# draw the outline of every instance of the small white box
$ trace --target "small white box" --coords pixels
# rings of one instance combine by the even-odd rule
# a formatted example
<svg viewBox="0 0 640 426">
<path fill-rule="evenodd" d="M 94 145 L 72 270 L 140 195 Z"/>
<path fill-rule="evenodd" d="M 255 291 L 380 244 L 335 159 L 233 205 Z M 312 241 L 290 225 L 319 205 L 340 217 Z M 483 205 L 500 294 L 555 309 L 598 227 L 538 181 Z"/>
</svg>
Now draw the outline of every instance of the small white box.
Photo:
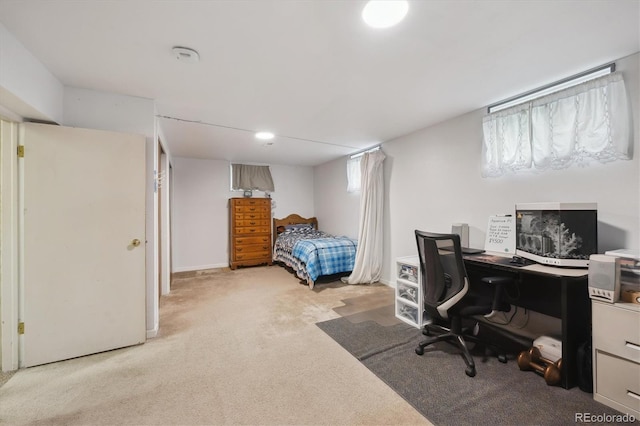
<svg viewBox="0 0 640 426">
<path fill-rule="evenodd" d="M 562 343 L 560 340 L 547 336 L 541 336 L 534 340 L 533 345 L 535 347 L 539 350 L 542 357 L 550 361 L 555 362 L 562 357 Z"/>
</svg>

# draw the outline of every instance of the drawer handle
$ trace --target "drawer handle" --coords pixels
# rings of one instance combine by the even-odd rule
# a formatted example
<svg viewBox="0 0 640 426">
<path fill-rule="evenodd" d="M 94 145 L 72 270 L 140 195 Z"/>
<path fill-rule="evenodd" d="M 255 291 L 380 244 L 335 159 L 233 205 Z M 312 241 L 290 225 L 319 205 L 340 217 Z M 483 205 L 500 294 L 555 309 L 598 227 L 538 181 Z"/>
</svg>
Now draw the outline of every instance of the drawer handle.
<svg viewBox="0 0 640 426">
<path fill-rule="evenodd" d="M 632 391 L 628 390 L 627 391 L 627 395 L 640 401 L 640 394 L 638 394 Z"/>
<path fill-rule="evenodd" d="M 238 251 L 239 252 L 243 251 L 242 250 L 242 248 L 239 247 L 235 249 Z"/>
<path fill-rule="evenodd" d="M 252 233 L 257 231 L 254 229 L 250 229 L 250 233 L 251 231 Z"/>
<path fill-rule="evenodd" d="M 640 351 L 640 345 L 627 341 L 626 342 L 626 346 L 632 349 Z"/>
</svg>

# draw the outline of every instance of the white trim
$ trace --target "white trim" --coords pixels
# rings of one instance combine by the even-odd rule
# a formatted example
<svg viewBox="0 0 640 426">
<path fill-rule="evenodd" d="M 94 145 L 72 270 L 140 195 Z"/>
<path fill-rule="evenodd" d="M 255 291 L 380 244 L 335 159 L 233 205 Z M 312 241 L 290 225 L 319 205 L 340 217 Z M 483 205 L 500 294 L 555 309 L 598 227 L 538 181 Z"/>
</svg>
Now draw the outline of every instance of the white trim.
<svg viewBox="0 0 640 426">
<path fill-rule="evenodd" d="M 17 177 L 16 186 L 17 208 L 17 277 L 18 301 L 17 318 L 17 322 L 25 322 L 24 311 L 25 313 L 25 283 L 24 278 L 25 274 L 24 257 L 24 199 L 24 158 L 17 157 Z M 18 349 L 18 368 L 24 367 L 25 352 L 24 343 L 24 335 L 18 335 L 17 341 Z M 18 125 L 18 144 L 25 146 L 25 151 L 27 151 L 24 135 L 24 124 Z"/>
<path fill-rule="evenodd" d="M 159 189 L 161 193 L 159 206 L 161 223 L 160 222 L 161 232 L 161 237 L 159 242 L 160 258 L 160 265 L 161 277 L 159 278 L 161 283 L 161 296 L 170 293 L 170 251 L 171 250 L 170 243 L 170 192 L 171 178 L 169 173 L 170 161 L 161 139 L 159 139 L 159 144 L 163 151 L 159 154 L 161 166 L 161 171 L 164 175 L 162 184 Z"/>
<path fill-rule="evenodd" d="M 216 264 L 202 265 L 196 266 L 176 267 L 172 272 L 176 273 L 177 272 L 187 272 L 203 270 L 212 269 L 224 268 L 228 268 L 230 264 L 226 263 L 220 263 Z"/>
<path fill-rule="evenodd" d="M 0 357 L 2 371 L 10 371 L 18 369 L 19 365 L 18 338 L 17 332 L 19 303 L 18 294 L 18 225 L 17 217 L 18 213 L 17 196 L 17 144 L 18 124 L 2 120 L 0 128 L 3 132 L 0 156 L 0 202 L 2 207 L 0 211 L 0 262 L 1 266 L 0 271 L 0 329 L 2 338 L 0 346 L 1 350 Z"/>
<path fill-rule="evenodd" d="M 154 338 L 157 336 L 159 329 L 159 324 L 155 324 L 157 325 L 152 329 L 151 330 L 147 329 L 146 332 L 146 337 L 147 339 Z"/>
</svg>

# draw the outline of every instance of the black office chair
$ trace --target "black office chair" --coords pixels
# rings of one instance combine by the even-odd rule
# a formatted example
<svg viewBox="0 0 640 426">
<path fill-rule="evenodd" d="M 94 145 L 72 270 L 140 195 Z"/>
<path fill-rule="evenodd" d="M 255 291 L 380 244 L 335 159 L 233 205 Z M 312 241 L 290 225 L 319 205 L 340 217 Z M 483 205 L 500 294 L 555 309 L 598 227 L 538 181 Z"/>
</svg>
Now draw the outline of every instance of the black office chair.
<svg viewBox="0 0 640 426">
<path fill-rule="evenodd" d="M 471 327 L 463 327 L 462 320 L 476 315 L 492 316 L 497 311 L 509 312 L 510 308 L 509 304 L 501 301 L 502 287 L 513 279 L 507 276 L 487 277 L 481 280 L 494 288 L 492 300 L 483 299 L 469 295 L 469 281 L 464 264 L 459 236 L 455 234 L 437 234 L 415 230 L 420 262 L 424 309 L 434 322 L 425 326 L 423 333 L 428 336 L 435 332 L 440 334 L 429 338 L 419 344 L 415 351 L 419 355 L 423 355 L 425 347 L 439 341 L 454 343 L 461 349 L 467 367 L 464 373 L 473 378 L 476 374 L 475 364 L 465 340 L 482 343 L 475 335 L 467 333 L 477 327 L 476 323 Z M 501 362 L 506 362 L 506 356 L 499 351 L 498 358 Z"/>
</svg>

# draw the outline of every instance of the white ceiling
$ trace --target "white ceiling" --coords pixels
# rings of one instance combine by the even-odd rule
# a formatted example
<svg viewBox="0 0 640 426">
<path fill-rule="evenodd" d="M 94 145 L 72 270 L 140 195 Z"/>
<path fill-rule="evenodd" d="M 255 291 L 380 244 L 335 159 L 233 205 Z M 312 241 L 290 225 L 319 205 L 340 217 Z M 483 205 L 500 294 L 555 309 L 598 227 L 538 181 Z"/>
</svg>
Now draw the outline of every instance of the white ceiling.
<svg viewBox="0 0 640 426">
<path fill-rule="evenodd" d="M 316 165 L 398 137 L 529 90 L 640 51 L 640 0 L 570 1 L 559 0 L 513 1 L 444 0 L 412 1 L 406 19 L 390 29 L 371 29 L 359 17 L 365 1 L 311 0 L 287 1 L 69 0 L 0 0 L 0 22 L 65 85 L 155 99 L 160 117 L 161 128 L 172 155 L 271 164 Z M 199 52 L 202 60 L 196 64 L 177 62 L 170 50 L 175 45 L 191 47 Z M 256 130 L 270 130 L 277 135 L 269 148 L 252 136 Z"/>
</svg>

